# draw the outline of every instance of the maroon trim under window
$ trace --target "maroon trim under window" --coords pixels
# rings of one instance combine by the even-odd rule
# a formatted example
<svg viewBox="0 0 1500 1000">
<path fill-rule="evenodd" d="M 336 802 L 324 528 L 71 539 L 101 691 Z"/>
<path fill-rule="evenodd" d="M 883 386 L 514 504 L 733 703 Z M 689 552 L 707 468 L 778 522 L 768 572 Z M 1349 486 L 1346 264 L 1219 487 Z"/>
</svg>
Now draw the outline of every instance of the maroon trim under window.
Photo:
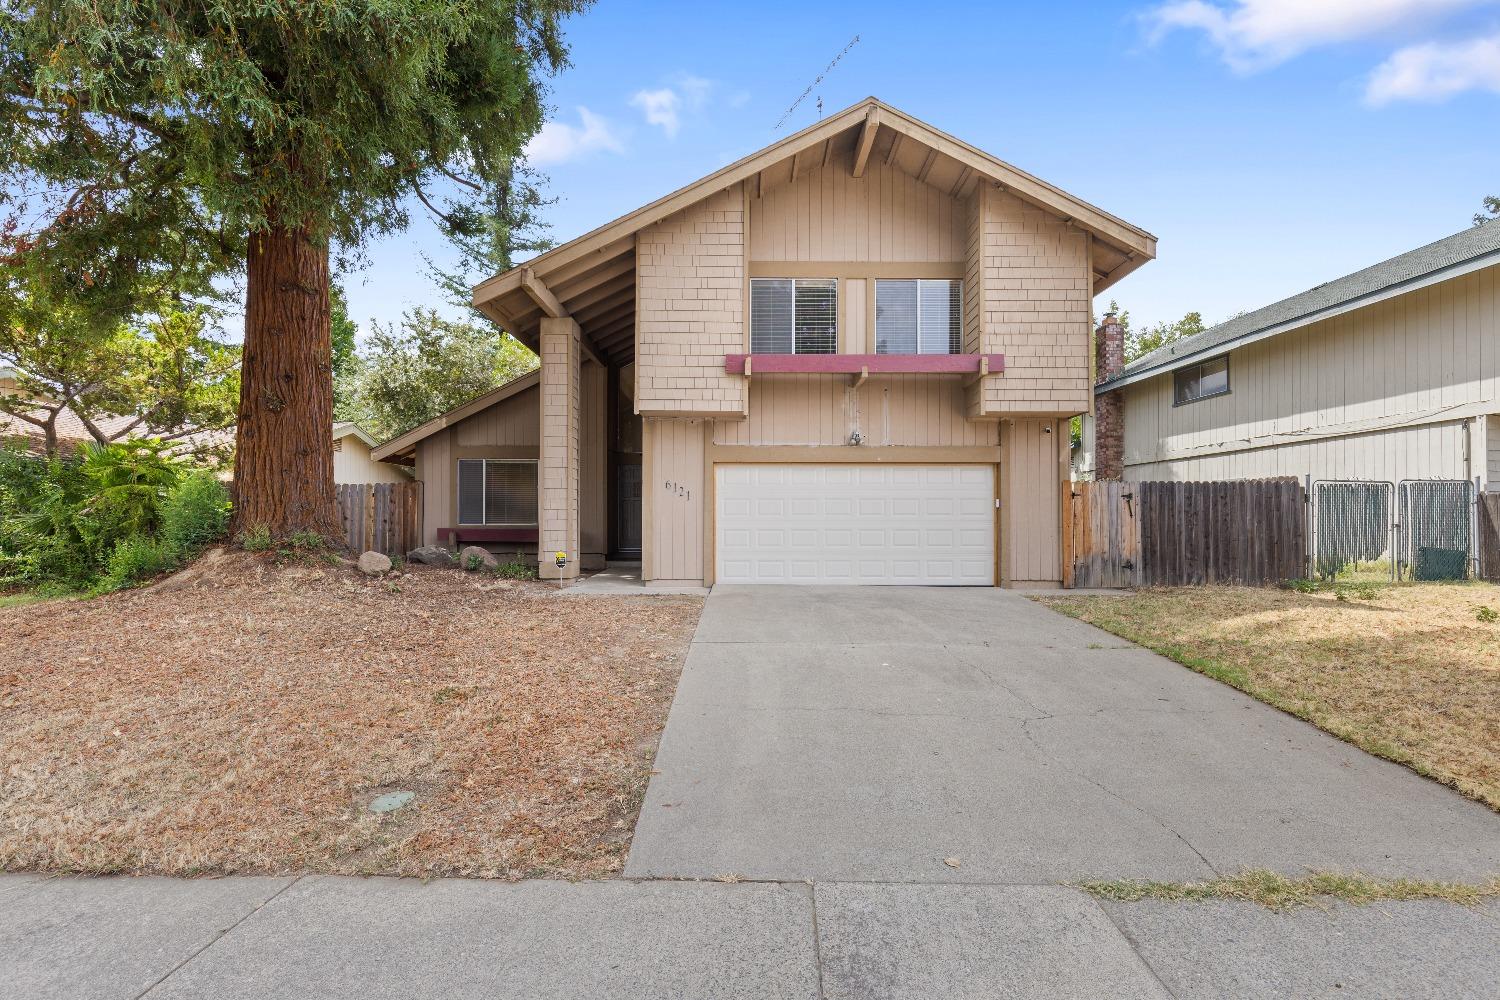
<svg viewBox="0 0 1500 1000">
<path fill-rule="evenodd" d="M 744 374 L 746 358 L 753 358 L 751 374 L 780 373 L 858 374 L 867 369 L 870 374 L 926 373 L 933 374 L 971 374 L 981 371 L 981 359 L 987 358 L 989 373 L 1003 373 L 1005 356 L 1001 354 L 938 354 L 916 355 L 862 354 L 725 354 L 725 371 L 729 374 Z"/>
</svg>

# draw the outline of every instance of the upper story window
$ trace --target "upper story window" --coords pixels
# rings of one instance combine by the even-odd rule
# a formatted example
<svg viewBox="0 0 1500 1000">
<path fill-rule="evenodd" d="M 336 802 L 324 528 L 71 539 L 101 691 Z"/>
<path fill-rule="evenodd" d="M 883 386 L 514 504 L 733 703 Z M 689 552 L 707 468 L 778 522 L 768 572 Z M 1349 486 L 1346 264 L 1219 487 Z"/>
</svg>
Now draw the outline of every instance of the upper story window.
<svg viewBox="0 0 1500 1000">
<path fill-rule="evenodd" d="M 751 352 L 762 354 L 837 354 L 837 280 L 832 279 L 751 278 Z"/>
<path fill-rule="evenodd" d="M 477 525 L 535 527 L 538 522 L 537 462 L 532 460 L 459 459 L 458 464 L 458 521 L 460 525 Z"/>
<path fill-rule="evenodd" d="M 880 354 L 954 354 L 962 351 L 962 281 L 935 279 L 876 280 L 876 352 Z"/>
<path fill-rule="evenodd" d="M 1229 393 L 1230 389 L 1228 363 L 1228 357 L 1224 356 L 1180 368 L 1174 372 L 1174 406 Z"/>
</svg>

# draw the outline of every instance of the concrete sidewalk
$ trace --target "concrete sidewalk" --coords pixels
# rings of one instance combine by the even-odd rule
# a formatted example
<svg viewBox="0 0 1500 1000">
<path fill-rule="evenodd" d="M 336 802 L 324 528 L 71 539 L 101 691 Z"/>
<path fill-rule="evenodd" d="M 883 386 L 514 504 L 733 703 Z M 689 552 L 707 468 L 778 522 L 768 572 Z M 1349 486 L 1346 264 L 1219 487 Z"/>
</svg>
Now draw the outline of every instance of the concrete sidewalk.
<svg viewBox="0 0 1500 1000">
<path fill-rule="evenodd" d="M 332 878 L 187 880 L 49 878 L 0 875 L 0 995 L 28 1000 L 163 1000 L 167 998 L 562 998 L 712 998 L 1305 997 L 1489 997 L 1500 978 L 1500 906 L 1470 909 L 1439 903 L 1403 903 L 1278 914 L 1247 904 L 1101 904 L 1074 889 L 1054 886 L 893 885 L 865 883 L 499 882 Z"/>
</svg>

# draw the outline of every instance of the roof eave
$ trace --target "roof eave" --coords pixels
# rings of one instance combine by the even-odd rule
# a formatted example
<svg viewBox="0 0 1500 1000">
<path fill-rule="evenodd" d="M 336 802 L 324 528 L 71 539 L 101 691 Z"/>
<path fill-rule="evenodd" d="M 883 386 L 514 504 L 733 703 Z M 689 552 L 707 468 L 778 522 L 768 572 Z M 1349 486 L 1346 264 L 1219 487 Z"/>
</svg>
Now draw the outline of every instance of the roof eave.
<svg viewBox="0 0 1500 1000">
<path fill-rule="evenodd" d="M 1214 343 L 1099 384 L 1095 388 L 1096 395 L 1122 388 L 1175 370 L 1189 363 L 1217 356 L 1262 340 L 1350 312 L 1445 281 L 1500 264 L 1500 250 L 1495 250 L 1331 305 L 1298 317 L 1251 331 L 1230 340 Z"/>
</svg>

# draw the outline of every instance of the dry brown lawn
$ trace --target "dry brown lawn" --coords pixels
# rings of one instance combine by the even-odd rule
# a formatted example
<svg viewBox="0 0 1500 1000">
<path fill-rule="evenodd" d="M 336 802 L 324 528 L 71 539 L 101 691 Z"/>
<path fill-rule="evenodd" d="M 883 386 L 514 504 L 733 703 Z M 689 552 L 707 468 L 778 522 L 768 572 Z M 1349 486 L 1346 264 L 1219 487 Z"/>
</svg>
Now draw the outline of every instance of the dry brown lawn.
<svg viewBox="0 0 1500 1000">
<path fill-rule="evenodd" d="M 1360 590 L 1342 589 L 1343 599 L 1332 593 L 1306 594 L 1288 590 L 1216 587 L 1147 590 L 1124 597 L 1046 597 L 1045 604 L 1163 654 L 1297 716 L 1369 752 L 1404 764 L 1500 811 L 1500 623 L 1480 609 L 1500 612 L 1500 587 L 1486 584 L 1461 585 L 1423 584 Z"/>
<path fill-rule="evenodd" d="M 281 568 L 255 555 L 216 555 L 161 585 L 87 601 L 52 601 L 0 611 L 0 869 L 192 874 L 321 872 L 361 874 L 598 877 L 617 873 L 622 866 L 658 739 L 702 600 L 683 597 L 560 597 L 543 585 L 420 567 L 397 579 L 369 580 L 345 567 L 310 562 Z M 418 793 L 412 805 L 381 817 L 366 809 L 373 797 L 398 788 Z"/>
</svg>

